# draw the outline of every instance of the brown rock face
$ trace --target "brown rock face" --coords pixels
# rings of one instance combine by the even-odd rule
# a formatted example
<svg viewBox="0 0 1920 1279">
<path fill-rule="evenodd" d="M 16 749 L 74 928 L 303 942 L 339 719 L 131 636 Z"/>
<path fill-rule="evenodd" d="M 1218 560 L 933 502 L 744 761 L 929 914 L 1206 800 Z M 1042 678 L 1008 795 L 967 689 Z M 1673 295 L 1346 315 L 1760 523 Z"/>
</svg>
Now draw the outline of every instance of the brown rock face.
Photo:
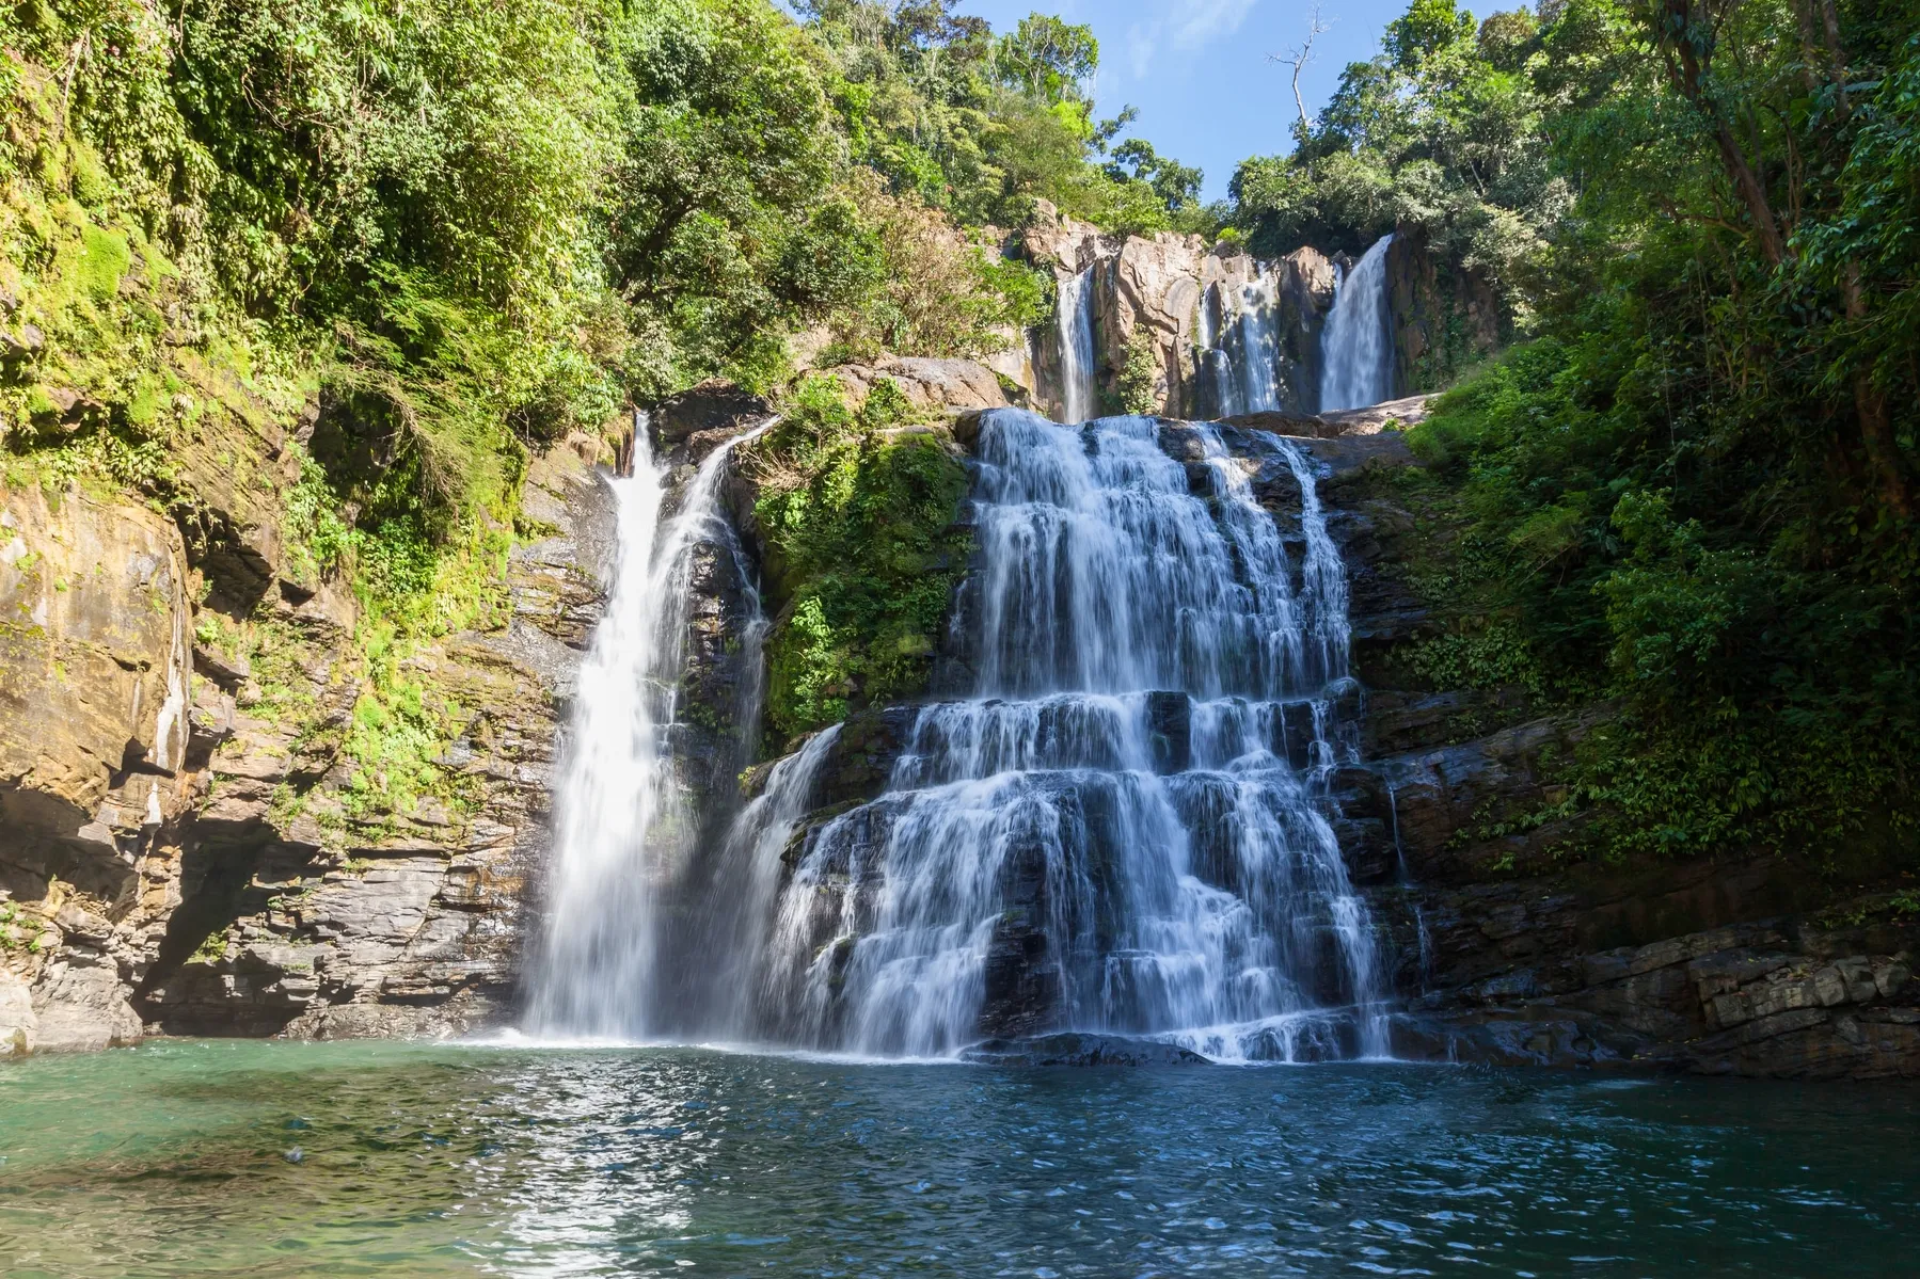
<svg viewBox="0 0 1920 1279">
<path fill-rule="evenodd" d="M 0 500 L 0 824 L 0 873 L 33 878 L 59 873 L 101 897 L 119 897 L 132 881 L 115 835 L 158 824 L 179 808 L 176 780 L 188 746 L 187 695 L 191 673 L 186 558 L 179 532 L 164 518 L 130 502 L 97 499 L 74 488 L 52 499 L 37 486 L 7 491 Z"/>
<path fill-rule="evenodd" d="M 1402 228 L 1389 248 L 1386 264 L 1396 363 L 1395 386 L 1409 391 L 1443 390 L 1470 361 L 1494 352 L 1514 337 L 1505 311 L 1487 278 L 1471 271 L 1457 278 L 1443 279 L 1429 250 L 1423 232 Z"/>
<path fill-rule="evenodd" d="M 907 357 L 889 357 L 873 365 L 843 365 L 826 371 L 839 378 L 853 405 L 863 405 L 874 385 L 882 379 L 892 379 L 915 409 L 958 412 L 1008 407 L 1008 400 L 996 373 L 984 364 L 968 360 Z"/>
<path fill-rule="evenodd" d="M 514 989 L 525 888 L 544 845 L 549 776 L 576 662 L 599 612 L 614 533 L 611 493 L 585 460 L 599 450 L 585 439 L 567 441 L 530 465 L 522 516 L 539 531 L 508 557 L 506 615 L 409 653 L 399 674 L 449 736 L 418 798 L 383 807 L 369 802 L 348 741 L 371 686 L 356 636 L 357 602 L 336 582 L 282 583 L 255 606 L 250 566 L 203 543 L 193 564 L 176 525 L 138 504 L 72 490 L 52 499 L 36 487 L 0 493 L 0 1053 L 100 1048 L 137 1041 L 146 1032 L 309 1035 L 447 1033 L 497 1016 Z M 212 603 L 195 615 L 194 573 L 214 575 Z"/>
<path fill-rule="evenodd" d="M 772 411 L 765 399 L 723 379 L 711 379 L 658 403 L 650 414 L 656 452 L 664 452 L 687 443 L 694 435 L 736 429 L 743 420 L 767 416 Z"/>
<path fill-rule="evenodd" d="M 1278 348 L 1259 357 L 1272 360 L 1284 408 L 1310 414 L 1318 404 L 1319 334 L 1334 294 L 1333 263 L 1312 248 L 1303 248 L 1276 262 L 1263 264 L 1237 249 L 1208 248 L 1202 239 L 1163 233 L 1150 237 L 1109 237 L 1041 202 L 1033 224 L 1022 235 L 1022 250 L 1034 262 L 1053 267 L 1058 287 L 1065 288 L 1082 272 L 1093 269 L 1097 387 L 1111 399 L 1130 351 L 1142 333 L 1152 354 L 1154 411 L 1172 417 L 1216 417 L 1226 411 L 1204 352 L 1236 343 L 1239 317 L 1250 309 L 1259 311 Z M 1058 335 L 1049 330 L 1040 332 L 1031 357 L 1037 406 L 1058 413 L 1064 407 Z"/>
<path fill-rule="evenodd" d="M 98 498 L 74 488 L 54 495 L 31 486 L 0 494 L 0 922 L 0 1038 L 16 1050 L 100 1047 L 139 1040 L 142 1028 L 113 948 L 115 918 L 136 907 L 142 857 L 184 808 L 192 666 L 187 563 L 180 533 L 169 521 L 129 501 Z"/>
</svg>

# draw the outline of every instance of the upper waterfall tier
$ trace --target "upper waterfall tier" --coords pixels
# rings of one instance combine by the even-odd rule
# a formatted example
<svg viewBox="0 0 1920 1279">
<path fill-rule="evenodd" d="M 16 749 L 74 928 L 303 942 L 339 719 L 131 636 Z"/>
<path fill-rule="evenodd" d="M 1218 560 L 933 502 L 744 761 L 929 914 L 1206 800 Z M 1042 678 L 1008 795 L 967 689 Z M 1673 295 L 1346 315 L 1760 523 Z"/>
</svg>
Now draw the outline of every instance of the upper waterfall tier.
<svg viewBox="0 0 1920 1279">
<path fill-rule="evenodd" d="M 981 552 L 976 625 L 981 639 L 978 696 L 1028 696 L 1065 691 L 1181 690 L 1199 697 L 1276 697 L 1317 688 L 1346 673 L 1343 581 L 1331 547 L 1309 531 L 1303 586 L 1296 591 L 1287 554 L 1272 517 L 1253 502 L 1244 473 L 1212 434 L 1206 435 L 1214 503 L 1193 495 L 1186 469 L 1163 451 L 1152 419 L 1105 419 L 1083 435 L 1026 414 L 1000 413 L 980 434 L 977 523 Z"/>
<path fill-rule="evenodd" d="M 1387 263 L 1393 235 L 1381 237 L 1337 284 L 1332 310 L 1322 333 L 1323 370 L 1318 409 L 1323 412 L 1371 406 L 1393 398 L 1394 362 Z"/>
</svg>

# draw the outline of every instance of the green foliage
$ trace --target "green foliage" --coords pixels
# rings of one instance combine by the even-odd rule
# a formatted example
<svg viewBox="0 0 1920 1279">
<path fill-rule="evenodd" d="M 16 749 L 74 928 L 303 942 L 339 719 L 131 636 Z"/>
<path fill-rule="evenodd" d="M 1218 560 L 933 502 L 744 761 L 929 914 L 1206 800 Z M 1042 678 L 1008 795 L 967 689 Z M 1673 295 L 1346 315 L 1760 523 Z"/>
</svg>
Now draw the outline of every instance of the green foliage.
<svg viewBox="0 0 1920 1279">
<path fill-rule="evenodd" d="M 1159 363 L 1158 350 L 1152 334 L 1144 325 L 1139 325 L 1129 339 L 1123 363 L 1116 380 L 1117 406 L 1123 414 L 1150 415 L 1156 412 L 1161 402 L 1161 388 L 1163 373 Z"/>
<path fill-rule="evenodd" d="M 1347 67 L 1331 100 L 1289 155 L 1249 158 L 1234 174 L 1232 218 L 1256 253 L 1278 257 L 1303 243 L 1355 255 L 1392 230 L 1419 237 L 1441 273 L 1438 302 L 1453 305 L 1469 286 L 1491 289 L 1498 314 L 1478 318 L 1506 335 L 1532 321 L 1529 293 L 1551 239 L 1563 227 L 1580 174 L 1561 171 L 1552 163 L 1546 117 L 1576 89 L 1585 89 L 1615 68 L 1574 62 L 1559 33 L 1584 23 L 1595 9 L 1613 10 L 1613 0 L 1570 0 L 1545 33 L 1531 12 L 1497 13 L 1479 25 L 1450 0 L 1415 0 L 1404 15 L 1388 25 L 1379 57 Z M 1433 367 L 1412 371 L 1424 386 L 1442 386 L 1457 373 L 1466 352 L 1455 349 L 1430 352 Z M 1616 87 L 1624 96 L 1650 89 L 1645 68 Z"/>
<path fill-rule="evenodd" d="M 1496 619 L 1474 630 L 1438 635 L 1414 645 L 1406 657 L 1413 672 L 1436 688 L 1487 690 L 1521 687 L 1537 695 L 1546 693 L 1546 681 L 1532 644 L 1510 619 Z"/>
<path fill-rule="evenodd" d="M 1611 853 L 1694 854 L 1748 844 L 1814 849 L 1838 863 L 1909 842 L 1917 820 L 1908 765 L 1920 749 L 1920 714 L 1907 673 L 1920 656 L 1903 559 L 1889 560 L 1855 519 L 1836 529 L 1821 474 L 1794 466 L 1797 440 L 1753 429 L 1745 398 L 1729 387 L 1669 421 L 1674 358 L 1687 359 L 1687 348 L 1643 327 L 1651 312 L 1635 311 L 1629 332 L 1593 332 L 1573 345 L 1549 339 L 1521 349 L 1442 402 L 1436 415 L 1410 433 L 1417 451 L 1463 484 L 1477 532 L 1504 562 L 1491 603 L 1513 621 L 1489 627 L 1480 641 L 1499 639 L 1490 653 L 1461 638 L 1431 641 L 1414 659 L 1441 686 L 1484 686 L 1489 677 L 1569 700 L 1600 695 L 1619 699 L 1630 713 L 1587 739 L 1571 774 L 1600 846 Z M 1722 412 L 1747 428 L 1728 438 Z"/>
<path fill-rule="evenodd" d="M 1035 324 L 1049 312 L 1051 275 L 1001 255 L 998 246 L 984 242 L 954 227 L 942 212 L 921 202 L 916 195 L 894 195 L 872 171 L 858 171 L 849 178 L 848 191 L 859 234 L 873 251 L 869 288 L 834 312 L 828 321 L 836 353 L 848 358 L 873 357 L 888 351 L 943 357 L 978 357 L 1005 346 L 1010 339 L 1009 327 Z"/>
<path fill-rule="evenodd" d="M 897 427 L 912 411 L 892 382 L 880 381 L 857 416 L 849 410 L 835 379 L 814 377 L 797 388 L 778 427 L 752 448 L 748 461 L 761 475 L 762 494 L 755 509 L 765 538 L 772 602 L 781 612 L 767 643 L 770 682 L 768 718 L 782 736 L 802 732 L 843 719 L 850 709 L 924 691 L 939 633 L 970 549 L 968 537 L 952 526 L 967 485 L 965 470 L 938 433 Z"/>
<path fill-rule="evenodd" d="M 1183 229 L 1210 230 L 1219 219 L 1193 206 L 1198 172 L 1159 158 L 1143 143 L 1136 144 L 1157 182 L 1099 163 L 1132 111 L 1102 125 L 1093 122 L 1090 82 L 1098 67 L 1099 47 L 1089 28 L 1036 12 L 1011 31 L 996 38 L 984 20 L 957 14 L 958 0 L 931 0 L 903 5 L 870 0 L 816 0 L 798 6 L 839 77 L 828 88 L 855 160 L 882 174 L 894 192 L 948 212 L 963 227 L 1023 224 L 1038 198 L 1110 230 L 1165 230 L 1184 213 Z"/>
<path fill-rule="evenodd" d="M 1620 711 L 1583 738 L 1565 776 L 1585 831 L 1607 855 L 1690 855 L 1758 846 L 1812 854 L 1836 874 L 1879 874 L 1910 861 L 1920 814 L 1910 765 L 1920 754 L 1919 527 L 1914 516 L 1920 459 L 1920 276 L 1917 272 L 1920 44 L 1911 4 L 1845 0 L 1815 23 L 1787 1 L 1649 8 L 1603 0 L 1573 0 L 1545 16 L 1495 15 L 1472 40 L 1448 4 L 1420 0 L 1389 33 L 1387 56 L 1350 71 L 1318 129 L 1295 156 L 1242 169 L 1257 228 L 1342 227 L 1367 235 L 1393 221 L 1457 236 L 1477 207 L 1516 214 L 1527 231 L 1504 281 L 1540 334 L 1444 398 L 1408 441 L 1454 495 L 1465 526 L 1453 545 L 1494 562 L 1462 574 L 1486 629 L 1459 628 L 1412 655 L 1440 683 L 1531 677 L 1535 694 L 1571 707 L 1600 697 Z M 1422 219 L 1417 165 L 1437 165 L 1440 223 Z"/>
</svg>

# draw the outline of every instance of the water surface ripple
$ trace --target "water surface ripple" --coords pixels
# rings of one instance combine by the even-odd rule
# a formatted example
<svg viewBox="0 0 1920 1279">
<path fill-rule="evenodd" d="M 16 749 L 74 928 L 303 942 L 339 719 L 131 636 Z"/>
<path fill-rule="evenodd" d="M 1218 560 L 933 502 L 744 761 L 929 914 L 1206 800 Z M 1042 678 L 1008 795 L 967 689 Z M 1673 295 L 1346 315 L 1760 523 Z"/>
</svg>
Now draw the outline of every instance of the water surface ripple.
<svg viewBox="0 0 1920 1279">
<path fill-rule="evenodd" d="M 403 1045 L 168 1041 L 130 1052 L 34 1060 L 0 1069 L 0 1272 L 8 1276 L 735 1275 L 1135 1276 L 1200 1274 L 1873 1275 L 1908 1273 L 1920 1227 L 1920 1093 L 1381 1065 L 1088 1071 L 864 1064 L 685 1049 L 569 1050 Z"/>
</svg>

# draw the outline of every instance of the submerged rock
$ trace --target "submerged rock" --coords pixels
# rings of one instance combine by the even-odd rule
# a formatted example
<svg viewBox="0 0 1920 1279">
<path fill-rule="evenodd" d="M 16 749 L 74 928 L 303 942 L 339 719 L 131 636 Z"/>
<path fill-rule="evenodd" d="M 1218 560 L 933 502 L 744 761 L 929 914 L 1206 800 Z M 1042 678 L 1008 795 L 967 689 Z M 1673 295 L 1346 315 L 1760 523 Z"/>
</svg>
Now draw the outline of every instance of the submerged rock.
<svg viewBox="0 0 1920 1279">
<path fill-rule="evenodd" d="M 1152 1040 L 1076 1032 L 1063 1032 L 1022 1038 L 998 1038 L 980 1042 L 963 1051 L 961 1060 L 980 1065 L 1027 1067 L 1148 1067 L 1210 1065 L 1209 1058 L 1175 1045 Z"/>
</svg>

